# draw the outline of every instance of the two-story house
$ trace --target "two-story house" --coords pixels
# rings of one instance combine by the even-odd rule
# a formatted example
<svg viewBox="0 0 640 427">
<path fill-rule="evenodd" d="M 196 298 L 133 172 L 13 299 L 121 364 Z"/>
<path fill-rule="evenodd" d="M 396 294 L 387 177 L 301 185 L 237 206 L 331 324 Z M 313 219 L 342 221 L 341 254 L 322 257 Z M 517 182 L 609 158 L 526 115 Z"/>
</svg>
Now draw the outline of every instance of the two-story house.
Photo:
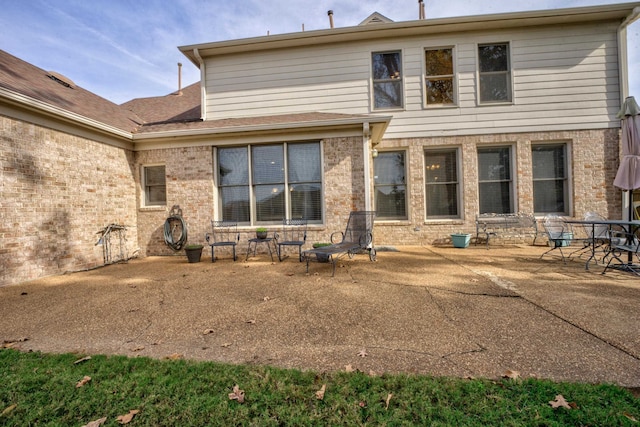
<svg viewBox="0 0 640 427">
<path fill-rule="evenodd" d="M 13 166 L 3 168 L 3 214 L 16 219 L 0 236 L 0 261 L 6 268 L 0 283 L 100 264 L 103 253 L 95 246 L 95 231 L 113 222 L 129 226 L 128 246 L 142 255 L 172 254 L 163 241 L 163 225 L 172 206 L 179 205 L 189 227 L 189 242 L 202 244 L 211 219 L 235 219 L 246 232 L 258 226 L 277 226 L 283 218 L 305 218 L 310 222 L 309 242 L 326 240 L 331 232 L 342 229 L 351 210 L 376 210 L 375 244 L 427 244 L 459 230 L 472 231 L 476 213 L 532 212 L 540 217 L 550 212 L 577 218 L 592 210 L 611 217 L 622 215 L 622 193 L 612 185 L 619 160 L 619 120 L 616 115 L 627 92 L 626 27 L 638 17 L 640 3 L 397 22 L 375 13 L 358 26 L 183 46 L 179 49 L 200 69 L 201 82 L 165 97 L 136 99 L 117 107 L 77 96 L 83 89 L 66 87 L 51 77 L 40 83 L 41 73 L 12 57 L 0 64 L 0 114 L 4 125 L 0 159 Z M 26 189 L 32 194 L 45 194 L 38 202 L 20 191 Z M 28 90 L 36 79 L 42 90 Z M 16 255 L 27 242 L 26 254 Z M 28 267 L 29 259 L 39 268 Z"/>
</svg>

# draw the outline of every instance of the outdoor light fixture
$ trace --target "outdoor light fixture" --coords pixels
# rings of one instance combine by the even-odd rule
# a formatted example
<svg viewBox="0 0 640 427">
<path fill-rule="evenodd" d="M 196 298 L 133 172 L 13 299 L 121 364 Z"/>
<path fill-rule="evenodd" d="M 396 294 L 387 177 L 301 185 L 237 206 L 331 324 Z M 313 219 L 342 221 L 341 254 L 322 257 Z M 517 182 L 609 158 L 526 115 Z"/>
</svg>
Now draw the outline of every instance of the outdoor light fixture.
<svg viewBox="0 0 640 427">
<path fill-rule="evenodd" d="M 379 155 L 378 154 L 377 148 L 376 150 L 375 148 L 371 150 L 372 157 L 375 158 Z"/>
</svg>

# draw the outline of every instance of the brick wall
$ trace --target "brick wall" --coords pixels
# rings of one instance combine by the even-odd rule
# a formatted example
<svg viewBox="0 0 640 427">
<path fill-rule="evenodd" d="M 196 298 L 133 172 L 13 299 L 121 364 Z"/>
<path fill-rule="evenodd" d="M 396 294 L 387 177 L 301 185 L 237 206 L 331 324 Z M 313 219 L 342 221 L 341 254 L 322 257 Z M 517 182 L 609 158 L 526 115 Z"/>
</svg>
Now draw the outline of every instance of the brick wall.
<svg viewBox="0 0 640 427">
<path fill-rule="evenodd" d="M 477 148 L 482 146 L 514 144 L 517 155 L 515 167 L 516 203 L 520 212 L 533 212 L 533 184 L 531 158 L 531 145 L 544 142 L 564 142 L 569 144 L 571 185 L 571 209 L 574 217 L 582 218 L 587 211 L 595 211 L 612 218 L 621 218 L 621 191 L 612 186 L 619 162 L 619 129 L 607 129 L 605 130 L 525 133 L 413 139 L 385 140 L 376 148 L 380 150 L 391 149 L 407 149 L 409 169 L 407 183 L 410 200 L 409 221 L 376 222 L 375 237 L 377 245 L 427 244 L 446 240 L 451 232 L 475 232 L 475 216 L 479 209 L 478 197 Z M 462 206 L 463 220 L 425 220 L 424 149 L 439 147 L 459 147 L 461 151 L 463 198 Z"/>
<path fill-rule="evenodd" d="M 126 150 L 36 125 L 0 116 L 0 219 L 0 286 L 65 272 L 85 269 L 104 264 L 103 246 L 95 244 L 99 237 L 96 233 L 112 222 L 128 226 L 123 252 L 131 256 L 137 248 L 135 189 L 132 170 L 133 154 Z M 112 240 L 112 255 L 119 255 L 119 242 Z"/>
</svg>

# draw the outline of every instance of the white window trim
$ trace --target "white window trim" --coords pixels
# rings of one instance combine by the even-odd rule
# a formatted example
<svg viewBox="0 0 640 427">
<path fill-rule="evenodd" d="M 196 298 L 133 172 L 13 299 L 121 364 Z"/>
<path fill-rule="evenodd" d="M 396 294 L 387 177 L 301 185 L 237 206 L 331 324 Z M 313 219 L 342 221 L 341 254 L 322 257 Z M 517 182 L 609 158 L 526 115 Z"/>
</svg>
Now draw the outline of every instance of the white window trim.
<svg viewBox="0 0 640 427">
<path fill-rule="evenodd" d="M 407 101 L 406 96 L 406 83 L 405 60 L 405 53 L 404 49 L 395 49 L 391 48 L 389 49 L 373 50 L 369 52 L 369 70 L 370 78 L 369 76 L 370 94 L 370 112 L 404 111 L 406 110 L 406 105 Z M 399 51 L 401 56 L 400 61 L 402 74 L 401 78 L 402 96 L 402 106 L 398 107 L 384 108 L 375 108 L 375 92 L 373 70 L 373 60 L 372 56 L 375 54 L 394 53 Z"/>
<path fill-rule="evenodd" d="M 423 109 L 438 109 L 459 108 L 459 77 L 457 72 L 458 68 L 457 47 L 456 45 L 448 45 L 446 46 L 433 46 L 423 47 L 422 52 L 422 78 L 421 82 L 423 105 Z M 451 104 L 429 104 L 427 100 L 427 95 L 426 80 L 427 76 L 426 71 L 426 51 L 431 50 L 437 50 L 440 49 L 452 49 L 453 76 L 454 102 Z"/>
<path fill-rule="evenodd" d="M 167 190 L 166 167 L 166 163 L 151 163 L 140 165 L 140 207 L 145 208 L 165 208 L 168 204 Z M 153 167 L 157 167 L 162 165 L 165 169 L 165 198 L 166 200 L 164 204 L 147 204 L 146 183 L 146 173 L 145 175 L 146 168 Z"/>
<path fill-rule="evenodd" d="M 505 41 L 485 41 L 476 43 L 475 48 L 475 57 L 476 65 L 475 63 L 476 85 L 476 106 L 483 107 L 514 105 L 516 97 L 515 96 L 514 76 L 513 67 L 513 44 L 511 40 L 507 40 Z M 484 45 L 489 45 L 492 44 L 507 44 L 509 47 L 508 61 L 509 71 L 509 88 L 511 97 L 511 101 L 481 102 L 480 91 L 480 69 L 479 46 Z"/>
<path fill-rule="evenodd" d="M 476 146 L 476 155 L 477 171 L 479 171 L 478 157 L 477 152 L 482 149 L 510 147 L 510 164 L 511 168 L 510 172 L 511 178 L 511 184 L 510 194 L 513 205 L 513 213 L 519 212 L 518 193 L 517 166 L 517 147 L 515 143 L 511 142 L 501 144 L 479 145 Z M 477 178 L 478 194 L 479 194 L 480 181 L 479 174 Z M 478 202 L 478 212 L 480 208 L 479 201 Z"/>
<path fill-rule="evenodd" d="M 458 223 L 465 220 L 464 195 L 463 157 L 463 147 L 458 145 L 447 145 L 443 146 L 434 146 L 424 147 L 422 152 L 423 183 L 422 187 L 424 202 L 423 210 L 424 220 L 425 223 L 444 223 L 453 222 Z M 427 214 L 428 199 L 426 189 L 427 182 L 426 169 L 426 156 L 427 152 L 445 151 L 448 150 L 456 150 L 456 171 L 458 179 L 458 190 L 457 194 L 458 212 L 458 217 L 429 217 Z"/>
<path fill-rule="evenodd" d="M 544 140 L 546 141 L 531 141 L 530 147 L 531 153 L 531 161 L 533 161 L 533 146 L 546 145 L 555 145 L 564 144 L 566 147 L 566 165 L 565 165 L 567 173 L 567 191 L 566 198 L 567 212 L 563 213 L 558 212 L 557 214 L 565 216 L 573 216 L 574 209 L 573 208 L 573 195 L 574 191 L 573 178 L 574 173 L 573 169 L 572 150 L 572 146 L 571 141 L 561 140 L 556 140 L 550 141 Z M 534 212 L 535 217 L 544 217 L 548 213 L 538 213 Z M 535 203 L 535 200 L 532 193 L 532 203 Z M 531 164 L 531 168 L 533 174 L 533 164 Z M 530 176 L 533 184 L 533 175 Z"/>
</svg>

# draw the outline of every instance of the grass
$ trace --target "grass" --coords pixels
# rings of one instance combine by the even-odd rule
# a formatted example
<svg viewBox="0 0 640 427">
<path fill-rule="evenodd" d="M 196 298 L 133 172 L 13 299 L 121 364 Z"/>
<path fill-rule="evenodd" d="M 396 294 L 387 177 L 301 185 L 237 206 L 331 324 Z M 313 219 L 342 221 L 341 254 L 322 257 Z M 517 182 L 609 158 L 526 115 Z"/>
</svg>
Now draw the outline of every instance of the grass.
<svg viewBox="0 0 640 427">
<path fill-rule="evenodd" d="M 320 373 L 255 366 L 239 366 L 216 363 L 109 356 L 94 356 L 89 360 L 74 364 L 81 356 L 72 354 L 56 355 L 20 352 L 10 349 L 1 349 L 0 358 L 0 426 L 50 425 L 55 426 L 81 426 L 106 416 L 105 426 L 121 425 L 116 418 L 133 410 L 140 411 L 128 425 L 135 426 L 201 426 L 206 425 L 241 426 L 381 425 L 482 426 L 489 425 L 512 426 L 639 426 L 640 401 L 627 390 L 613 385 L 597 385 L 562 383 L 532 379 L 518 380 L 457 379 L 407 375 L 372 376 L 358 372 Z M 549 404 L 560 393 L 576 408 L 552 408 Z M 244 404 L 228 398 L 235 383 L 246 393 Z M 315 396 L 324 384 L 327 390 L 322 401 Z M 86 375 L 92 380 L 81 387 L 75 386 Z"/>
</svg>

